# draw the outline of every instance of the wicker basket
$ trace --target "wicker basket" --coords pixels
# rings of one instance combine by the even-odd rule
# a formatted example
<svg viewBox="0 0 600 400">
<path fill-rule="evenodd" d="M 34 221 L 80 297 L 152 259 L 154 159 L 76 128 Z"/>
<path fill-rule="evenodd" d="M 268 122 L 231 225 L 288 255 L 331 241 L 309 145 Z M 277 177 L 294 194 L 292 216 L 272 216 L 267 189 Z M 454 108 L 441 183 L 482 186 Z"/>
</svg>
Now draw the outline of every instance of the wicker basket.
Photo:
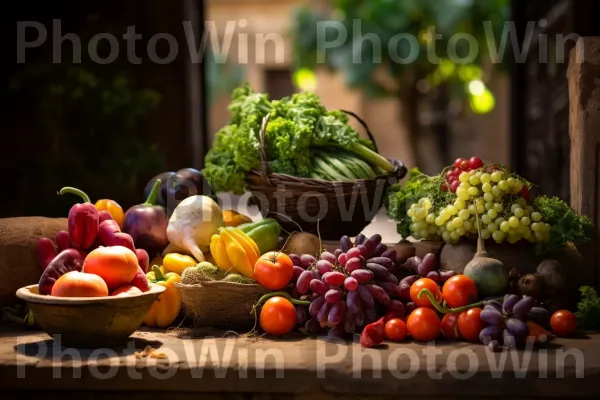
<svg viewBox="0 0 600 400">
<path fill-rule="evenodd" d="M 363 230 L 373 219 L 381 207 L 387 187 L 406 176 L 407 170 L 403 163 L 397 160 L 390 159 L 395 168 L 390 173 L 366 180 L 346 181 L 331 181 L 297 177 L 273 172 L 269 170 L 265 146 L 265 130 L 269 117 L 268 113 L 263 120 L 260 132 L 260 147 L 262 170 L 251 171 L 246 177 L 249 189 L 253 195 L 252 202 L 257 205 L 263 215 L 277 219 L 284 230 L 290 232 L 300 230 L 316 234 L 320 233 L 322 240 L 338 240 L 343 235 L 355 236 Z M 365 121 L 352 112 L 341 110 L 357 119 L 364 127 L 370 139 L 376 146 L 374 138 Z"/>
<path fill-rule="evenodd" d="M 203 275 L 194 273 L 195 268 L 189 268 L 184 272 L 181 283 L 177 284 L 182 296 L 183 311 L 193 322 L 194 327 L 214 327 L 235 330 L 250 330 L 256 324 L 251 312 L 254 304 L 265 294 L 270 292 L 259 284 L 244 284 L 206 279 Z"/>
</svg>

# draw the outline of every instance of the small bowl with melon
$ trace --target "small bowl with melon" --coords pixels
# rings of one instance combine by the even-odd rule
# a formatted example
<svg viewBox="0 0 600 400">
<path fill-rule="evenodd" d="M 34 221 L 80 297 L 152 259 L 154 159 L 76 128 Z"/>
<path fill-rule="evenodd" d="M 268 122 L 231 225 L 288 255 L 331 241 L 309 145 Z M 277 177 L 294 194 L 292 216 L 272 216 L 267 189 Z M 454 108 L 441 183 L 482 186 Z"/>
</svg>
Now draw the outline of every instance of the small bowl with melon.
<svg viewBox="0 0 600 400">
<path fill-rule="evenodd" d="M 66 253 L 63 261 L 45 270 L 38 284 L 22 287 L 16 292 L 17 296 L 26 302 L 36 321 L 44 331 L 65 346 L 74 347 L 108 347 L 124 345 L 133 332 L 138 329 L 155 301 L 166 287 L 149 283 L 143 270 L 140 266 L 136 254 L 131 250 L 123 246 L 97 247 L 86 255 L 72 248 L 72 254 Z"/>
</svg>

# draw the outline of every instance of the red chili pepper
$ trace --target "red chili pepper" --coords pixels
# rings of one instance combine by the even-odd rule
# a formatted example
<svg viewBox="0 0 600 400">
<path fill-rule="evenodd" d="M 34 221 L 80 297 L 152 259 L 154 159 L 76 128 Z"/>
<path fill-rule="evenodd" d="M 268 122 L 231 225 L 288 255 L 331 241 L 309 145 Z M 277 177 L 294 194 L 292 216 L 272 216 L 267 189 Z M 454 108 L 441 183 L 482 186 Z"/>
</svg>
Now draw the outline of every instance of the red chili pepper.
<svg viewBox="0 0 600 400">
<path fill-rule="evenodd" d="M 65 187 L 60 190 L 59 194 L 71 193 L 80 196 L 84 201 L 84 203 L 75 204 L 71 208 L 68 215 L 68 228 L 71 244 L 73 248 L 85 250 L 90 248 L 95 243 L 99 222 L 99 217 L 97 209 L 91 202 L 88 196 L 82 191 L 78 189 L 70 187 Z"/>
<path fill-rule="evenodd" d="M 376 321 L 367 325 L 363 330 L 360 337 L 360 342 L 363 347 L 374 347 L 382 343 L 385 339 L 385 328 L 384 319 L 383 317 Z"/>
</svg>

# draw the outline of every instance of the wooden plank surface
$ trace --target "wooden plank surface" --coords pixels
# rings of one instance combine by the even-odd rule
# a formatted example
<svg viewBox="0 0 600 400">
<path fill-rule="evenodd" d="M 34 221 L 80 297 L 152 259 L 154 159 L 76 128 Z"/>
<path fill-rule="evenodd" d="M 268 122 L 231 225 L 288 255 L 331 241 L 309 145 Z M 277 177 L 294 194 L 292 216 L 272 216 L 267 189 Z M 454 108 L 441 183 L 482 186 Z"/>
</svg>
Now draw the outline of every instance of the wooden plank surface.
<svg viewBox="0 0 600 400">
<path fill-rule="evenodd" d="M 600 395 L 600 334 L 580 338 L 558 340 L 539 350 L 524 352 L 488 353 L 483 345 L 457 342 L 438 341 L 436 347 L 414 343 L 389 343 L 377 349 L 363 349 L 357 342 L 343 343 L 327 341 L 323 338 L 308 338 L 298 335 L 276 340 L 239 337 L 223 338 L 222 331 L 203 332 L 201 336 L 190 337 L 183 333 L 144 330 L 136 332 L 125 349 L 81 350 L 59 347 L 44 333 L 0 328 L 0 388 L 23 391 L 102 391 L 153 392 L 157 397 L 168 396 L 168 392 L 269 394 L 275 396 L 300 396 L 312 393 L 323 393 L 339 396 L 391 396 L 403 393 L 417 398 L 510 397 L 531 398 L 561 396 L 568 397 Z M 149 345 L 164 355 L 165 359 L 137 358 L 134 353 Z"/>
</svg>

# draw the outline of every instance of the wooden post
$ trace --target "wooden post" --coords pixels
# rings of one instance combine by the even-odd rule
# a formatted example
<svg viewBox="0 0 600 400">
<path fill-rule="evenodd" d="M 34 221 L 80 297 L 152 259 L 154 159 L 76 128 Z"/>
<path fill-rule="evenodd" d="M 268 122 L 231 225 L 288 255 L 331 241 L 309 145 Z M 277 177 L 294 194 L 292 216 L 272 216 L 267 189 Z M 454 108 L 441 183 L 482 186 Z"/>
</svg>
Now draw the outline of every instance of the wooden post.
<svg viewBox="0 0 600 400">
<path fill-rule="evenodd" d="M 576 46 L 571 51 L 567 75 L 569 84 L 570 118 L 569 125 L 571 146 L 570 155 L 570 175 L 571 207 L 581 215 L 585 215 L 591 218 L 596 227 L 594 242 L 582 249 L 585 259 L 590 261 L 590 265 L 585 270 L 587 276 L 582 278 L 600 288 L 599 258 L 600 234 L 600 211 L 598 206 L 600 201 L 600 37 L 584 37 L 579 39 Z"/>
</svg>

